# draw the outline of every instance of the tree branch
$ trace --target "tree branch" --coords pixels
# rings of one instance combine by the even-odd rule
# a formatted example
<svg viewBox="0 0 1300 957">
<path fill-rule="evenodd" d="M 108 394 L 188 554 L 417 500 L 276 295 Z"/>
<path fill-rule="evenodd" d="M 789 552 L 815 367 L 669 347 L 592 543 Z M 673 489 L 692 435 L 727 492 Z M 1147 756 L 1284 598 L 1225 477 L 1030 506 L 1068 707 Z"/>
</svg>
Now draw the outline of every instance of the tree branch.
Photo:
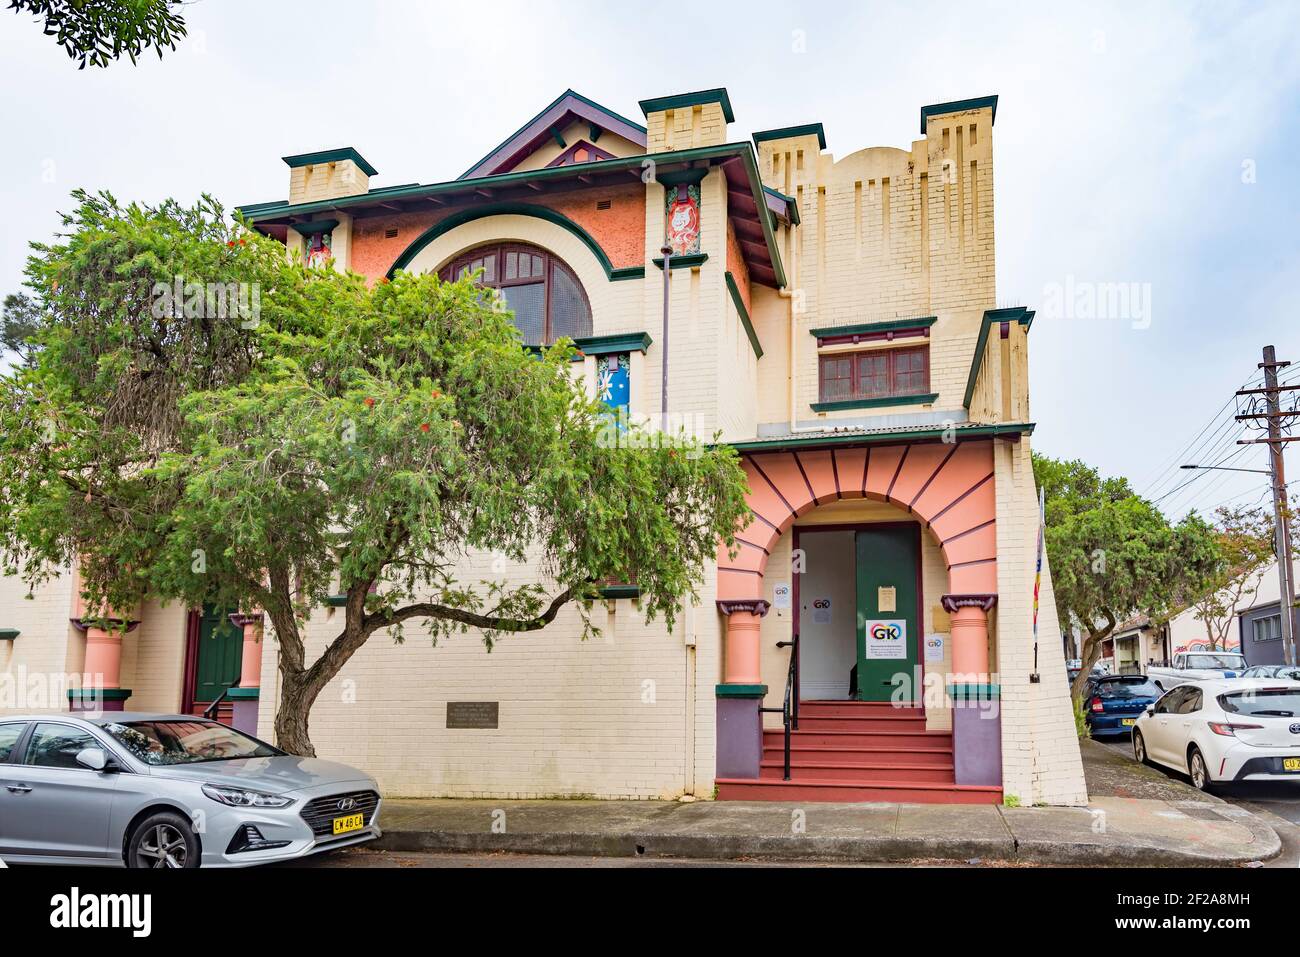
<svg viewBox="0 0 1300 957">
<path fill-rule="evenodd" d="M 517 619 L 478 614 L 470 611 L 434 603 L 419 603 L 393 611 L 386 611 L 367 616 L 362 624 L 367 634 L 379 629 L 392 626 L 414 618 L 433 618 L 456 622 L 490 631 L 513 632 L 525 632 L 539 630 L 553 622 L 562 607 L 575 597 L 575 588 L 568 588 L 554 598 L 547 610 L 539 616 L 529 619 Z"/>
</svg>

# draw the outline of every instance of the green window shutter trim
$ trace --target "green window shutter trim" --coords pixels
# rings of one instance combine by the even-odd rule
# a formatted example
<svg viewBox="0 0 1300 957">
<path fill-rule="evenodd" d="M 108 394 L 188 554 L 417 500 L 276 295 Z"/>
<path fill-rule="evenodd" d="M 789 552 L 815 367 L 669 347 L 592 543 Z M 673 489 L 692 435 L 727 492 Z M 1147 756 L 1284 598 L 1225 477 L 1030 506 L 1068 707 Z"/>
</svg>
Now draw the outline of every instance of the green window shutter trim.
<svg viewBox="0 0 1300 957">
<path fill-rule="evenodd" d="M 736 282 L 732 273 L 728 270 L 725 274 L 725 280 L 730 294 L 748 338 L 755 354 L 756 358 L 761 359 L 764 353 L 748 312 L 745 306 Z"/>
</svg>

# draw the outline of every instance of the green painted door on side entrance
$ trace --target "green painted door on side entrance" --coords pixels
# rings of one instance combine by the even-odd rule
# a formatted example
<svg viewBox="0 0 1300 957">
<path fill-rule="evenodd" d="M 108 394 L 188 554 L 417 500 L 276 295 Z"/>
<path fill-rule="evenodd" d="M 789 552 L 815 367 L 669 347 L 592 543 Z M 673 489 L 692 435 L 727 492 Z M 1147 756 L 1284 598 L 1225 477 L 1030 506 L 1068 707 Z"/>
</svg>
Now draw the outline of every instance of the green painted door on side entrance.
<svg viewBox="0 0 1300 957">
<path fill-rule="evenodd" d="M 891 701 L 898 675 L 905 675 L 909 685 L 914 683 L 914 670 L 919 660 L 920 634 L 918 575 L 920 556 L 920 529 L 917 524 L 883 526 L 877 529 L 864 529 L 856 534 L 858 699 L 864 701 Z M 909 700 L 919 700 L 919 689 L 912 689 Z"/>
<path fill-rule="evenodd" d="M 226 690 L 238 681 L 241 673 L 243 636 L 242 629 L 235 627 L 229 620 L 226 612 L 217 610 L 211 606 L 205 606 L 199 625 L 194 702 L 207 703 L 214 701 Z"/>
</svg>

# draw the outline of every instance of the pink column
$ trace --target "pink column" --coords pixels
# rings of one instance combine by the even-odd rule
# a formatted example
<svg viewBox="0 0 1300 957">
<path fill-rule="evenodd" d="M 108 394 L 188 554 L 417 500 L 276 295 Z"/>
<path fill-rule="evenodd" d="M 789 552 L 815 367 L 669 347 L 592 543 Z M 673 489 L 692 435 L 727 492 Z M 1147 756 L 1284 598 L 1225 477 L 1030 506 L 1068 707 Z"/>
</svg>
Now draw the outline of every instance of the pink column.
<svg viewBox="0 0 1300 957">
<path fill-rule="evenodd" d="M 977 676 L 987 676 L 989 668 L 987 612 L 978 607 L 963 607 L 952 614 L 951 632 L 953 645 L 952 656 L 952 670 L 955 674 L 973 676 L 974 680 L 988 680 Z"/>
<path fill-rule="evenodd" d="M 88 687 L 107 688 L 120 688 L 121 640 L 121 633 L 112 633 L 96 627 L 89 627 L 86 632 L 86 646 L 84 670 Z"/>
<path fill-rule="evenodd" d="M 228 690 L 227 695 L 232 707 L 231 724 L 236 729 L 255 736 L 258 730 L 261 668 L 262 664 L 263 614 L 259 610 L 248 614 L 230 615 L 231 622 L 243 629 L 243 642 L 241 654 L 241 673 L 238 686 Z"/>
<path fill-rule="evenodd" d="M 259 613 L 253 615 L 239 616 L 243 622 L 243 639 L 240 682 L 239 688 L 259 688 L 262 662 L 263 616 Z"/>
<path fill-rule="evenodd" d="M 760 642 L 761 616 L 750 612 L 734 610 L 727 619 L 724 683 L 730 685 L 761 685 Z"/>
</svg>

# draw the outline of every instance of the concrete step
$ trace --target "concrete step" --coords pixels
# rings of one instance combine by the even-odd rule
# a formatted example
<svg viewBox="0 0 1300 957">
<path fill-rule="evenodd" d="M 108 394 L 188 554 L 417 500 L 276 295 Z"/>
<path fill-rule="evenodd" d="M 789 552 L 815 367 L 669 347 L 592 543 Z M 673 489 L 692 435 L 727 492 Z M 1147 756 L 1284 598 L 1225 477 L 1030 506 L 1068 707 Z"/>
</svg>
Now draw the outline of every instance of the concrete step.
<svg viewBox="0 0 1300 957">
<path fill-rule="evenodd" d="M 918 782 L 955 784 L 954 765 L 927 765 L 887 763 L 847 765 L 820 761 L 791 753 L 791 779 L 851 782 L 870 784 L 881 782 Z M 765 758 L 760 765 L 760 780 L 782 780 L 784 772 L 783 758 Z"/>
<path fill-rule="evenodd" d="M 999 804 L 1003 801 L 1001 787 L 976 787 L 924 782 L 882 781 L 867 783 L 854 781 L 796 778 L 792 781 L 723 779 L 716 780 L 719 801 L 830 802 L 864 803 Z"/>
</svg>

